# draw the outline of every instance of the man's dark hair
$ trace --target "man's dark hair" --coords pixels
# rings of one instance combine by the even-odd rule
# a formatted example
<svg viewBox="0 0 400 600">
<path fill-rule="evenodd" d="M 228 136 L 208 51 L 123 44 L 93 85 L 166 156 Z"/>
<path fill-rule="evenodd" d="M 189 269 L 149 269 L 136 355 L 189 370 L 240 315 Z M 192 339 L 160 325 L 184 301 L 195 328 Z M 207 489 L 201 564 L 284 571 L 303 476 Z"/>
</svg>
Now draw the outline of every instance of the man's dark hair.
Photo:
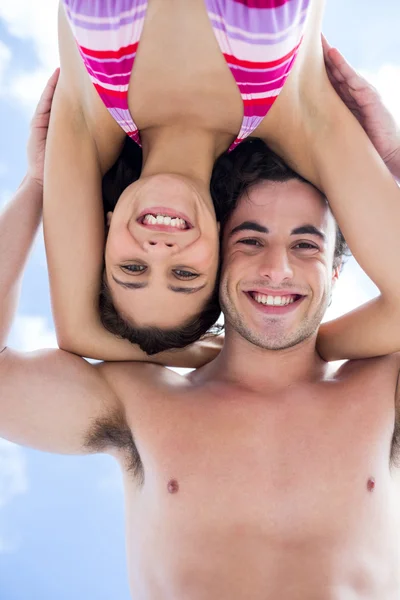
<svg viewBox="0 0 400 600">
<path fill-rule="evenodd" d="M 259 138 L 248 138 L 229 154 L 225 153 L 219 157 L 214 166 L 211 184 L 211 191 L 218 220 L 221 226 L 221 235 L 226 223 L 237 206 L 238 200 L 254 186 L 262 181 L 285 182 L 295 179 L 313 185 L 294 171 Z M 349 255 L 349 249 L 340 228 L 336 224 L 336 240 L 334 256 L 334 269 L 343 262 L 343 257 Z"/>
<path fill-rule="evenodd" d="M 143 351 L 150 355 L 174 348 L 182 348 L 195 342 L 207 333 L 216 334 L 220 332 L 222 327 L 216 324 L 221 312 L 219 301 L 219 285 L 220 269 L 218 269 L 215 286 L 211 295 L 200 312 L 185 323 L 172 329 L 163 329 L 155 327 L 142 327 L 134 325 L 126 320 L 116 309 L 113 302 L 111 292 L 104 275 L 101 286 L 99 301 L 100 315 L 103 326 L 114 335 L 127 340 L 134 344 L 138 344 Z M 142 166 L 142 149 L 129 138 L 126 138 L 120 157 L 103 178 L 102 188 L 105 223 L 107 211 L 113 211 L 121 194 L 128 186 L 139 178 Z"/>
<path fill-rule="evenodd" d="M 231 153 L 226 152 L 218 158 L 214 166 L 211 182 L 211 193 L 215 208 L 217 219 L 221 224 L 221 235 L 225 224 L 236 207 L 240 197 L 254 185 L 264 180 L 283 182 L 295 179 L 309 183 L 285 164 L 261 139 L 252 138 L 243 142 Z M 99 302 L 101 319 L 105 328 L 117 336 L 139 345 L 141 349 L 150 355 L 173 348 L 182 348 L 198 340 L 207 333 L 214 334 L 219 333 L 223 327 L 215 324 L 220 315 L 219 290 L 220 269 L 219 267 L 214 290 L 201 312 L 184 324 L 173 329 L 164 329 L 153 327 L 140 327 L 131 324 L 117 311 L 113 303 L 110 290 L 104 277 L 102 282 Z M 102 187 L 105 222 L 107 211 L 113 211 L 120 196 L 127 186 L 139 178 L 142 166 L 142 150 L 130 138 L 126 138 L 120 157 L 104 177 Z M 348 247 L 340 230 L 337 226 L 334 266 L 338 266 L 348 251 Z"/>
</svg>

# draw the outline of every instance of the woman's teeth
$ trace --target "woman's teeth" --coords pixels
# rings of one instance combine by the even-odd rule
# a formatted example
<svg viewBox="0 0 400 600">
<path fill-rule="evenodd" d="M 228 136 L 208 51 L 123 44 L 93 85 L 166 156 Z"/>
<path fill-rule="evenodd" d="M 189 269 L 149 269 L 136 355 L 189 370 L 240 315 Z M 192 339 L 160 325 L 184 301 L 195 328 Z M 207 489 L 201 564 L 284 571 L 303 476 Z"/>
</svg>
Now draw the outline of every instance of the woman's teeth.
<svg viewBox="0 0 400 600">
<path fill-rule="evenodd" d="M 275 306 L 285 306 L 295 301 L 295 296 L 278 296 L 266 295 L 255 293 L 251 295 L 256 302 L 266 305 Z"/>
<path fill-rule="evenodd" d="M 172 218 L 169 216 L 160 215 L 146 214 L 143 220 L 143 224 L 158 225 L 166 225 L 171 227 L 175 227 L 179 229 L 187 229 L 188 226 L 185 220 L 180 218 Z"/>
</svg>

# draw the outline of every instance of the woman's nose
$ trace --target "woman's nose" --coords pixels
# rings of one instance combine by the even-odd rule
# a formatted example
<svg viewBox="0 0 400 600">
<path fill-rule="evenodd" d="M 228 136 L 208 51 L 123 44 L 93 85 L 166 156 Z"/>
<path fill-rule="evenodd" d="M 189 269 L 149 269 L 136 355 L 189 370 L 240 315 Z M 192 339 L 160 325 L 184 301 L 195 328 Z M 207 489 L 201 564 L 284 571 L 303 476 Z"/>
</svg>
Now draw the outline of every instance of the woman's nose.
<svg viewBox="0 0 400 600">
<path fill-rule="evenodd" d="M 171 255 L 176 253 L 179 249 L 176 243 L 170 241 L 158 240 L 154 239 L 154 240 L 145 241 L 143 244 L 143 249 L 148 253 L 154 255 Z"/>
</svg>

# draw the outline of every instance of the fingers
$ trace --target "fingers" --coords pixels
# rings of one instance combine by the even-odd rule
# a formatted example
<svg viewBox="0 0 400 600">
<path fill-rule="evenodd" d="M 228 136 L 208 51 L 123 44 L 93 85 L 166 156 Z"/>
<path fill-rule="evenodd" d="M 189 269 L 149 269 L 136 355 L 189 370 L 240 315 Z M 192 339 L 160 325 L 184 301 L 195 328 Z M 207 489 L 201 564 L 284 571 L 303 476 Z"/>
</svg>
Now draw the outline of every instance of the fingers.
<svg viewBox="0 0 400 600">
<path fill-rule="evenodd" d="M 339 51 L 335 48 L 331 48 L 329 51 L 330 69 L 335 78 L 340 82 L 345 82 L 349 87 L 351 91 L 357 91 L 362 90 L 368 86 L 368 84 L 364 78 L 359 75 L 355 69 L 350 65 Z"/>
<path fill-rule="evenodd" d="M 53 73 L 49 79 L 42 93 L 37 106 L 35 113 L 34 118 L 50 112 L 51 105 L 52 101 L 59 77 L 60 70 L 58 67 Z"/>
<path fill-rule="evenodd" d="M 321 33 L 321 37 L 322 45 L 324 56 L 326 62 L 330 62 L 329 55 L 329 50 L 332 48 L 328 42 L 325 36 Z"/>
</svg>

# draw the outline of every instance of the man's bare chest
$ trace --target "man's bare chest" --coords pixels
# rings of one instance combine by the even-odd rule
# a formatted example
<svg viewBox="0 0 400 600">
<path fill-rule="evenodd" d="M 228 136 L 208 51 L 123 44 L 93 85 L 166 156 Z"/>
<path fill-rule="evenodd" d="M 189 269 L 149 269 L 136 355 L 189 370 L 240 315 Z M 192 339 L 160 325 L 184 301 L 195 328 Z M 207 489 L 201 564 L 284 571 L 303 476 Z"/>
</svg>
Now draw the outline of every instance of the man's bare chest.
<svg viewBox="0 0 400 600">
<path fill-rule="evenodd" d="M 371 505 L 371 498 L 378 499 L 382 490 L 390 484 L 390 458 L 395 416 L 393 383 L 383 373 L 381 382 L 375 378 L 375 386 L 361 375 L 357 377 L 305 387 L 285 393 L 278 397 L 226 392 L 217 389 L 215 395 L 203 396 L 201 392 L 181 393 L 171 401 L 167 397 L 143 407 L 139 422 L 132 417 L 132 428 L 143 467 L 145 486 L 151 481 L 161 496 L 174 497 L 174 503 L 207 503 L 214 515 L 224 516 L 228 505 L 239 522 L 251 516 L 259 525 L 264 522 L 267 531 L 284 535 L 299 519 L 311 529 L 319 529 L 327 514 L 359 509 L 365 502 Z M 167 484 L 176 481 L 177 489 L 171 494 Z M 270 523 L 266 515 L 272 515 L 279 505 L 279 510 Z"/>
<path fill-rule="evenodd" d="M 196 579 L 200 590 L 202 580 L 212 581 L 217 598 L 220 583 L 245 586 L 242 598 L 251 590 L 254 598 L 264 598 L 267 584 L 274 590 L 286 590 L 288 569 L 297 581 L 304 579 L 304 589 L 324 597 L 327 574 L 351 589 L 360 580 L 372 590 L 383 582 L 374 571 L 368 572 L 367 565 L 373 563 L 379 573 L 381 562 L 392 574 L 397 563 L 397 508 L 399 501 L 389 464 L 394 414 L 387 396 L 390 387 L 381 390 L 387 401 L 386 410 L 376 410 L 378 398 L 370 382 L 363 383 L 334 382 L 307 395 L 301 393 L 272 401 L 253 397 L 200 398 L 196 392 L 175 400 L 170 407 L 167 398 L 141 412 L 135 440 L 143 462 L 144 482 L 139 490 L 128 474 L 126 480 L 128 519 L 128 543 L 131 555 L 151 556 L 162 562 L 179 590 L 183 581 Z M 224 597 L 229 597 L 230 590 L 223 588 Z M 281 570 L 283 560 L 288 568 Z M 293 598 L 288 587 L 287 598 Z"/>
</svg>

